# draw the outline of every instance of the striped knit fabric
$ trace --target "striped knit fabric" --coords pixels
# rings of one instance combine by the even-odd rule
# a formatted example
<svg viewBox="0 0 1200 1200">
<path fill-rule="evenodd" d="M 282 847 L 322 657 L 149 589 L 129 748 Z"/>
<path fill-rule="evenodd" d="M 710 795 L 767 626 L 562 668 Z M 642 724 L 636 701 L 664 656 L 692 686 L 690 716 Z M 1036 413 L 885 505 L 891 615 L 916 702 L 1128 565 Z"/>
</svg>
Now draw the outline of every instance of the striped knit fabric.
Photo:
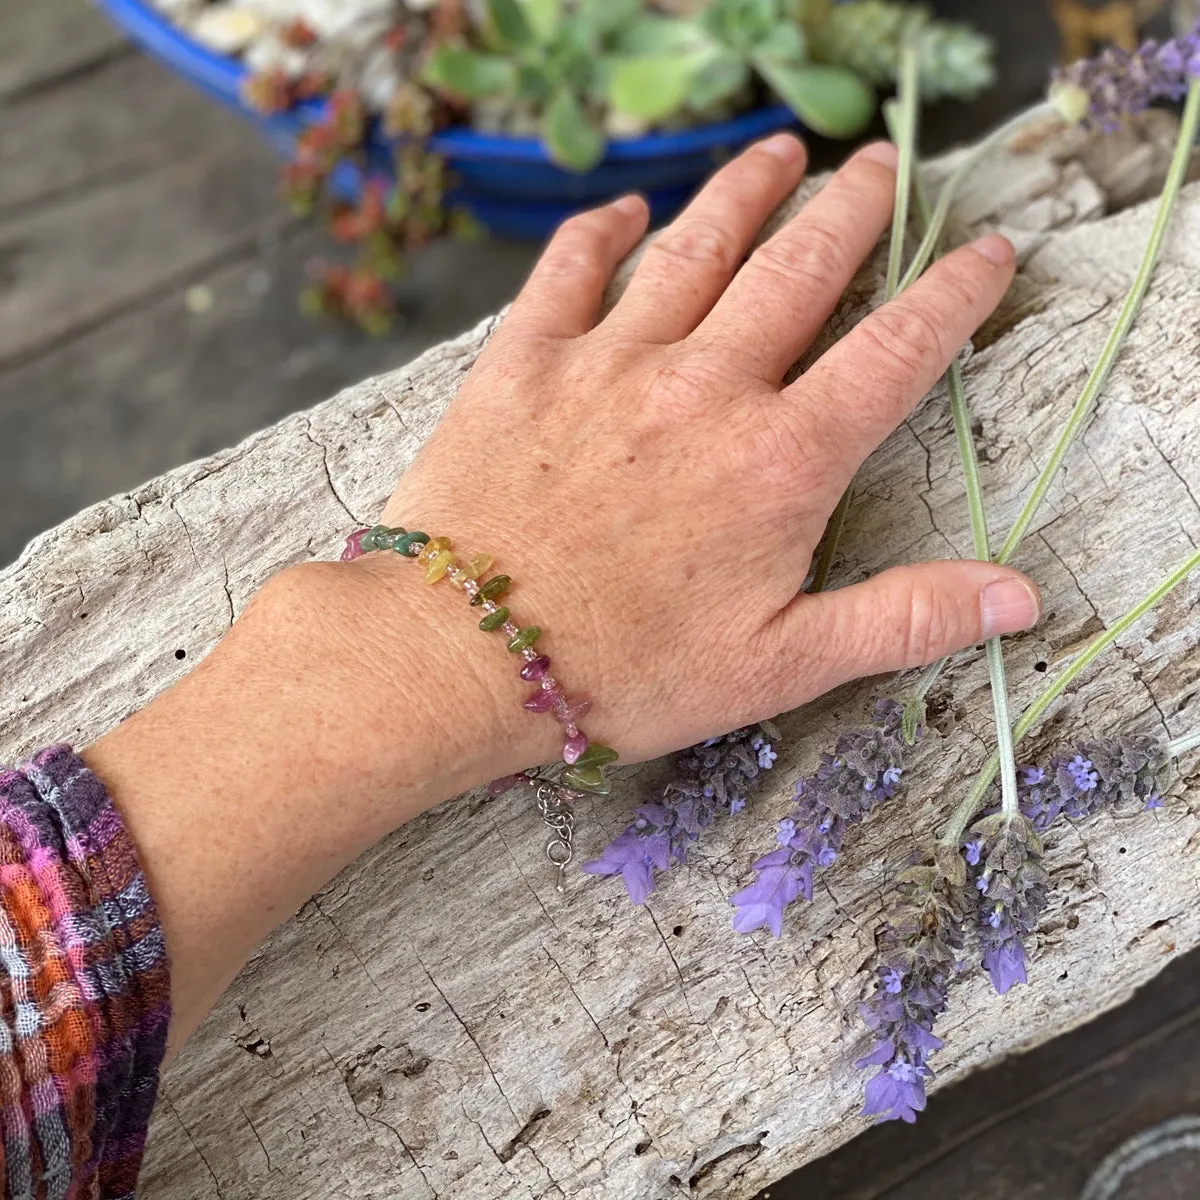
<svg viewBox="0 0 1200 1200">
<path fill-rule="evenodd" d="M 103 785 L 68 746 L 55 746 L 17 770 L 0 770 L 0 1171 L 6 1200 L 120 1200 L 134 1195 L 164 1051 L 170 1011 L 168 968 L 162 930 L 129 836 Z"/>
</svg>

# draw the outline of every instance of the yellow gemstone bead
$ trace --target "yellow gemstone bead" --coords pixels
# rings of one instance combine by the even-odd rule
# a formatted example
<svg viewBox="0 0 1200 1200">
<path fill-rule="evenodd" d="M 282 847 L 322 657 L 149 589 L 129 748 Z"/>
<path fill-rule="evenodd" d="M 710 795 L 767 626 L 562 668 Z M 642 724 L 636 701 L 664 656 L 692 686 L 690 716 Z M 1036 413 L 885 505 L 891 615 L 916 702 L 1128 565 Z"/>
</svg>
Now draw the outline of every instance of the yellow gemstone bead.
<svg viewBox="0 0 1200 1200">
<path fill-rule="evenodd" d="M 468 561 L 465 567 L 461 568 L 463 573 L 463 579 L 478 580 L 480 576 L 489 571 L 493 565 L 494 561 L 490 555 L 484 554 L 474 554 Z"/>
<path fill-rule="evenodd" d="M 451 549 L 451 540 L 445 537 L 434 537 L 428 541 L 417 557 L 418 563 L 427 567 L 436 555 Z"/>
<path fill-rule="evenodd" d="M 448 568 L 454 561 L 453 556 L 446 550 L 440 550 L 426 564 L 425 582 L 432 585 L 441 580 L 445 575 Z"/>
</svg>

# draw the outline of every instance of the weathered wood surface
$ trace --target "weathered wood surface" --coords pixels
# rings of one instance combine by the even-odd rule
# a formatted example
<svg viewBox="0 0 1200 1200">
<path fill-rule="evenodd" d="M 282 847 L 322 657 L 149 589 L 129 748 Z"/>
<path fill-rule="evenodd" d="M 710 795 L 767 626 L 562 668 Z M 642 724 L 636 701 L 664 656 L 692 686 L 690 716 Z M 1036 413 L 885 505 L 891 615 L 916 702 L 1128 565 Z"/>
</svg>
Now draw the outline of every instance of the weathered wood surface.
<svg viewBox="0 0 1200 1200">
<path fill-rule="evenodd" d="M 543 869 L 539 824 L 524 802 L 459 799 L 397 832 L 312 900 L 257 955 L 168 1074 L 143 1188 L 150 1200 L 366 1197 L 742 1197 L 856 1133 L 860 1082 L 850 1064 L 863 1043 L 853 1010 L 890 873 L 960 792 L 988 748 L 990 709 L 981 660 L 967 654 L 933 698 L 935 734 L 921 750 L 908 800 L 869 823 L 781 939 L 733 937 L 726 900 L 771 838 L 766 822 L 787 808 L 790 778 L 809 767 L 840 725 L 860 717 L 873 686 L 847 688 L 785 721 L 786 748 L 753 818 L 727 823 L 644 909 L 631 909 L 616 884 L 580 878 L 561 900 Z M 220 454 L 90 510 L 40 538 L 1 579 L 4 758 L 60 736 L 86 742 L 148 698 L 209 649 L 264 576 L 289 561 L 332 554 L 350 520 L 369 519 L 436 420 L 491 329 L 485 326 Z M 1056 663 L 1186 554 L 1199 527 L 1196 388 L 1200 186 L 1188 187 L 1153 294 L 1094 421 L 1020 561 L 1046 588 L 1046 621 L 1009 652 L 1017 703 L 1026 702 Z M 961 209 L 975 224 L 1008 230 L 1023 248 L 1023 278 L 967 367 L 995 528 L 1006 525 L 1106 332 L 1150 222 L 1146 206 L 1104 215 L 1103 166 L 1068 143 L 1046 143 L 1019 157 L 997 155 Z M 1034 952 L 1034 984 L 1000 1001 L 977 975 L 964 980 L 944 1021 L 943 1081 L 1090 1019 L 1199 941 L 1200 820 L 1186 780 L 1166 810 L 1131 823 L 1106 818 L 1059 834 L 1049 862 L 1059 888 Z M 844 583 L 894 562 L 968 551 L 970 542 L 945 401 L 938 392 L 867 465 L 838 577 Z M 1188 728 L 1200 656 L 1191 582 L 1092 673 L 1051 727 L 1059 732 Z M 613 801 L 582 807 L 581 848 L 597 851 L 663 769 L 631 770 Z M 833 323 L 843 328 L 879 288 L 873 266 Z M 1161 170 L 1162 154 L 1123 146 L 1149 175 Z"/>
</svg>

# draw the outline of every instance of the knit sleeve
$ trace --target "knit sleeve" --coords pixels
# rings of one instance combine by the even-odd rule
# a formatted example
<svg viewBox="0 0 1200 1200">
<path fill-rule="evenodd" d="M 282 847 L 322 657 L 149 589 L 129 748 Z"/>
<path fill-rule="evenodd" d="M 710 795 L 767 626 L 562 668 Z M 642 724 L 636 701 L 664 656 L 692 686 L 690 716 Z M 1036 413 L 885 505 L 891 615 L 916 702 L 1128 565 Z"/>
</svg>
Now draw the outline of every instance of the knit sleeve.
<svg viewBox="0 0 1200 1200">
<path fill-rule="evenodd" d="M 54 746 L 17 769 L 0 771 L 0 1141 L 4 1198 L 55 1200 L 86 1196 L 104 1200 L 133 1199 L 158 1083 L 170 1014 L 168 961 L 158 916 L 125 826 L 101 782 L 68 746 Z"/>
</svg>

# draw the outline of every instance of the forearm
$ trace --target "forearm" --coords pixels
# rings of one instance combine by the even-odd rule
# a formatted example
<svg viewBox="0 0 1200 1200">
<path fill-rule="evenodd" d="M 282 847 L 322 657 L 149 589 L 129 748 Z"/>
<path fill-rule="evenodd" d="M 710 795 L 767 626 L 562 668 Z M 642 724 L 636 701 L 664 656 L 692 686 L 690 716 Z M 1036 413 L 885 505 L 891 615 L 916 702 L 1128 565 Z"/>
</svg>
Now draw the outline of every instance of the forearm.
<svg viewBox="0 0 1200 1200">
<path fill-rule="evenodd" d="M 86 751 L 84 758 L 109 789 L 131 832 L 160 912 L 172 968 L 172 1051 L 184 1042 L 262 939 L 335 874 L 386 833 L 457 793 L 556 754 L 553 735 L 521 709 L 522 685 L 486 645 L 472 645 L 473 619 L 442 589 L 425 588 L 409 563 L 379 554 L 355 564 L 322 564 L 291 570 L 268 584 L 205 663 Z"/>
</svg>

